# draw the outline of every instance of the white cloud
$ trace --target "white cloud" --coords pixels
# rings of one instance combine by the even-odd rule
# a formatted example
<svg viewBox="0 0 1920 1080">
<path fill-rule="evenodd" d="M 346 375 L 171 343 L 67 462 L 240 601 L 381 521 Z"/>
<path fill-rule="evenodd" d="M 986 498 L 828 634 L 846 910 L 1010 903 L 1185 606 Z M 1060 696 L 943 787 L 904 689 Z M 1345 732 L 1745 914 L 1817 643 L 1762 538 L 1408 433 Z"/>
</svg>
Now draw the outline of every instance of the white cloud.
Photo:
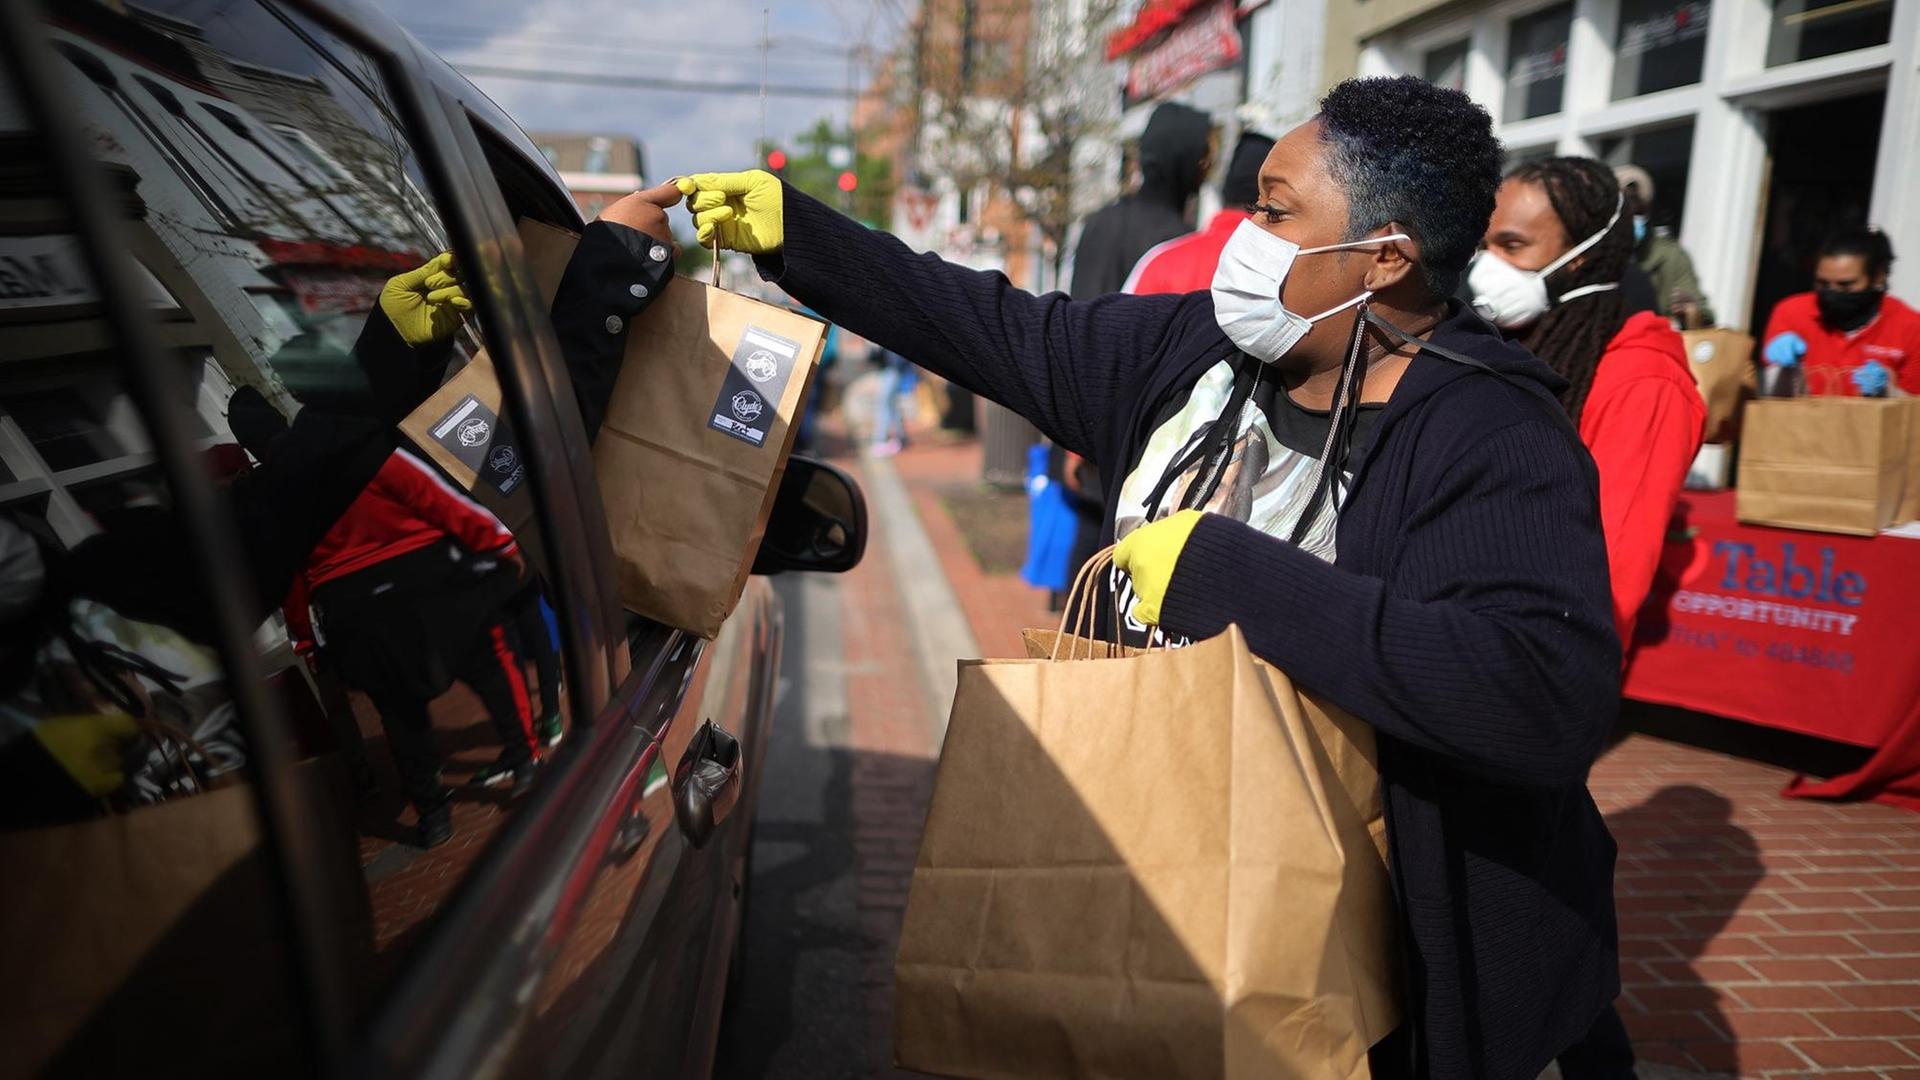
<svg viewBox="0 0 1920 1080">
<path fill-rule="evenodd" d="M 769 3 L 751 0 L 473 0 L 451 8 L 381 0 L 382 7 L 458 67 L 461 63 L 759 84 L 762 9 L 771 6 L 773 39 L 804 38 L 847 48 L 858 44 L 870 21 L 878 33 L 890 24 L 884 11 L 876 20 L 861 0 Z M 476 76 L 473 81 L 525 129 L 630 134 L 646 145 L 649 179 L 659 180 L 679 173 L 751 167 L 761 128 L 759 97 L 614 88 Z M 783 43 L 770 54 L 768 82 L 844 88 L 847 78 L 846 58 Z M 823 117 L 845 122 L 846 103 L 818 98 L 768 98 L 764 112 L 768 138 L 785 142 Z M 457 21 L 466 31 L 450 33 L 443 28 Z M 444 14 L 457 9 L 458 21 Z"/>
</svg>

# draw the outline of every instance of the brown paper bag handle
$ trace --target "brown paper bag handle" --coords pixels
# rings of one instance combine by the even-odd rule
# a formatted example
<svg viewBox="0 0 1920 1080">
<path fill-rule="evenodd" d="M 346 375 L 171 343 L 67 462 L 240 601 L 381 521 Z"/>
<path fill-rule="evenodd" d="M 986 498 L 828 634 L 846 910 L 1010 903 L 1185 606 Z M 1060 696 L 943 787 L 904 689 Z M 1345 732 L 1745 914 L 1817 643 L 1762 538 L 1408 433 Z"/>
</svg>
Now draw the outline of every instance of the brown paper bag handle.
<svg viewBox="0 0 1920 1080">
<path fill-rule="evenodd" d="M 718 236 L 718 228 L 716 227 L 714 233 L 711 266 L 711 286 L 717 289 L 721 288 L 720 271 L 720 248 Z"/>
<path fill-rule="evenodd" d="M 1084 604 L 1076 620 L 1074 605 L 1091 590 L 1098 588 L 1099 573 L 1113 565 L 1116 546 L 1110 546 L 1092 555 L 1077 573 L 1069 588 L 1049 662 L 1058 661 L 1061 642 L 1069 638 L 1069 621 L 1074 622 L 1067 660 L 1076 660 L 1080 640 L 1088 642 L 1088 659 L 1094 659 L 1093 648 L 1097 627 L 1091 604 Z M 1120 627 L 1122 614 L 1118 592 L 1109 593 L 1112 634 L 1113 640 L 1098 642 L 1105 646 L 1108 659 L 1126 655 Z M 1156 627 L 1149 627 L 1144 653 L 1149 654 L 1170 648 L 1164 634 Z"/>
<path fill-rule="evenodd" d="M 1093 659 L 1092 644 L 1097 627 L 1091 603 L 1083 603 L 1076 619 L 1075 605 L 1089 596 L 1091 591 L 1098 587 L 1099 573 L 1111 566 L 1115 547 L 1109 546 L 1090 557 L 1077 573 L 1067 594 L 1050 661 L 1058 661 L 1061 642 L 1069 637 L 1069 622 L 1073 622 L 1073 645 L 1069 647 L 1068 661 L 1076 659 L 1080 639 L 1087 639 L 1089 650 L 1088 659 Z M 1112 599 L 1113 627 L 1120 626 L 1118 600 L 1116 594 Z M 1118 654 L 1116 643 L 1107 642 L 1109 658 Z"/>
</svg>

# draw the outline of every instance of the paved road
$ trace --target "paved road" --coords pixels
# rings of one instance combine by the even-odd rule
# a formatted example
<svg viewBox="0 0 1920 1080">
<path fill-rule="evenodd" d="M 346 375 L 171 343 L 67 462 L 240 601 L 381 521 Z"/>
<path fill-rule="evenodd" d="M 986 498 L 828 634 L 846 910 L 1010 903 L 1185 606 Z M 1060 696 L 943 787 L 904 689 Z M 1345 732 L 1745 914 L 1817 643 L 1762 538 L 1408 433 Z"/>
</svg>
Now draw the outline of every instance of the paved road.
<svg viewBox="0 0 1920 1080">
<path fill-rule="evenodd" d="M 860 980 L 863 952 L 869 947 L 860 930 L 850 782 L 853 756 L 843 660 L 840 584 L 835 578 L 790 575 L 775 582 L 786 609 L 787 629 L 782 686 L 761 787 L 744 941 L 746 960 L 721 1031 L 716 1078 L 833 1078 L 867 1076 L 868 1024 Z"/>
</svg>

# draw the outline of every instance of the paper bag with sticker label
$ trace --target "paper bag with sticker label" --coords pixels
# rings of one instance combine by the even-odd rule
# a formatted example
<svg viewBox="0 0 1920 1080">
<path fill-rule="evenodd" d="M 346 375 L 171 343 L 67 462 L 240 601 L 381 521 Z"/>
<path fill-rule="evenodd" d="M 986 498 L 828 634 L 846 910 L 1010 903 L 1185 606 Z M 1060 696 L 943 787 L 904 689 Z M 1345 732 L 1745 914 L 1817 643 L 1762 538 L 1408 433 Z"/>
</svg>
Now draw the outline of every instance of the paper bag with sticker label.
<svg viewBox="0 0 1920 1080">
<path fill-rule="evenodd" d="M 1076 632 L 1028 632 L 1028 658 L 963 661 L 910 888 L 895 965 L 896 1057 L 903 1067 L 942 1076 L 1365 1080 L 1370 1047 L 1399 1024 L 1394 906 L 1384 853 L 1385 826 L 1372 728 L 1302 690 L 1250 651 L 1238 627 L 1188 648 L 1142 653 L 1095 639 L 1090 616 Z M 1074 592 L 1105 574 L 1110 549 L 1084 567 Z"/>
<path fill-rule="evenodd" d="M 539 530 L 532 527 L 535 509 L 525 481 L 526 471 L 519 447 L 503 419 L 501 389 L 488 354 L 483 350 L 400 423 L 401 430 L 423 453 L 508 527 L 535 568 L 544 575 L 547 568 Z"/>
<path fill-rule="evenodd" d="M 716 634 L 744 589 L 774 501 L 825 339 L 826 324 L 792 311 L 682 276 L 629 325 L 622 366 L 593 447 L 598 485 L 615 555 L 619 600 L 630 611 L 709 638 Z M 407 434 L 495 511 L 525 501 L 524 486 L 492 484 L 500 442 L 491 440 L 483 452 L 460 441 L 479 437 L 472 419 L 486 409 L 498 415 L 499 391 L 490 369 L 476 374 L 477 362 L 463 371 L 402 425 Z M 550 303 L 578 236 L 534 222 L 522 221 L 520 236 L 544 298 Z M 471 395 L 474 411 L 460 415 Z"/>
</svg>

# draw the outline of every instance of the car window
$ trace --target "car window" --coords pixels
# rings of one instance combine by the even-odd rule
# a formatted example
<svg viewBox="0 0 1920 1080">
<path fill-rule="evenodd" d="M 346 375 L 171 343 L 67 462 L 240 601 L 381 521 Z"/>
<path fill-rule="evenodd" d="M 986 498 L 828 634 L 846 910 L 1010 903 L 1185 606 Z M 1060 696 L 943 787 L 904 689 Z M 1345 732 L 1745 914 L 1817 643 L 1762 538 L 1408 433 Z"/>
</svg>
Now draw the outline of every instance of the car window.
<svg viewBox="0 0 1920 1080">
<path fill-rule="evenodd" d="M 201 580 L 159 523 L 175 502 L 111 338 L 63 184 L 46 166 L 46 148 L 16 102 L 11 71 L 0 61 L 0 156 L 7 180 L 0 190 L 0 879 L 6 882 L 5 918 L 0 920 L 0 980 L 13 989 L 0 1013 L 6 1075 L 98 1076 L 147 1071 L 152 1047 L 194 1047 L 193 1066 L 215 1074 L 263 1075 L 305 1055 L 302 1013 L 290 936 L 246 776 L 247 747 L 222 663 L 204 637 L 160 611 L 148 583 L 163 572 L 186 594 L 198 593 Z M 344 835 L 325 855 L 352 870 L 355 846 Z M 113 531 L 161 563 L 117 557 Z M 181 393 L 189 397 L 198 371 L 182 370 Z M 301 782 L 323 780 L 318 770 L 304 770 Z M 278 677 L 268 693 L 295 689 Z"/>
<path fill-rule="evenodd" d="M 218 483 L 245 558 L 233 569 L 259 601 L 256 651 L 277 683 L 305 765 L 338 781 L 337 794 L 309 802 L 352 852 L 346 872 L 367 913 L 364 966 L 372 992 L 391 979 L 527 791 L 568 759 L 552 747 L 567 734 L 558 637 L 537 554 L 544 546 L 496 395 L 427 400 L 488 345 L 457 291 L 462 275 L 400 109 L 376 64 L 314 23 L 260 0 L 149 0 L 137 5 L 82 0 L 62 6 L 47 27 L 67 106 L 114 185 L 127 256 L 194 421 L 195 448 Z M 112 394 L 117 360 L 103 338 L 76 330 L 59 363 L 22 364 L 0 352 L 0 441 L 34 453 L 7 454 L 7 510 L 41 520 L 63 548 L 118 529 L 128 508 L 167 512 L 132 407 Z M 99 575 L 149 576 L 108 608 L 141 602 L 195 631 L 190 584 L 126 535 Z M 492 484 L 470 495 L 454 471 L 464 461 Z M 413 429 L 418 444 L 395 425 L 412 411 L 440 410 Z"/>
</svg>

